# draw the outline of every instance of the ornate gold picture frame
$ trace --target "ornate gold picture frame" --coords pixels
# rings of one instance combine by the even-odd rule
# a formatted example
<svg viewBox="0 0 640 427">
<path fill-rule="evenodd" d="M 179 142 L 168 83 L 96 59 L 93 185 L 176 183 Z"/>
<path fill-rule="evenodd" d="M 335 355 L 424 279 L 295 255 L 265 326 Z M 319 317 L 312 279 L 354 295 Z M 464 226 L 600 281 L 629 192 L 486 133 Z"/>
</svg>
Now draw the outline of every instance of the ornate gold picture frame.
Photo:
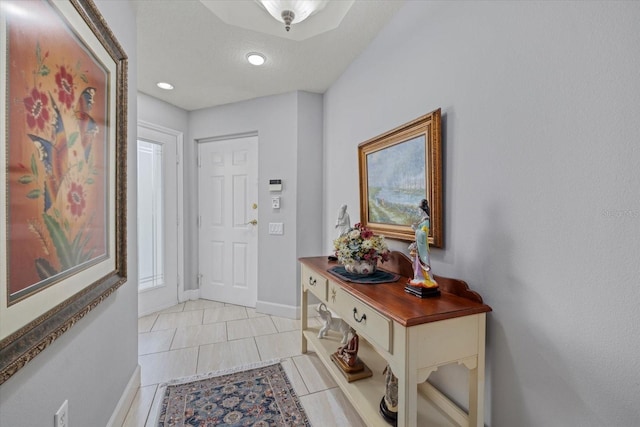
<svg viewBox="0 0 640 427">
<path fill-rule="evenodd" d="M 48 1 L 44 0 L 3 0 L 0 6 L 0 56 L 0 70 L 5 77 L 0 95 L 0 109 L 3 125 L 0 137 L 0 184 L 4 195 L 0 203 L 0 385 L 7 380 L 126 281 L 126 154 L 127 132 L 127 56 L 91 0 Z"/>
<path fill-rule="evenodd" d="M 443 246 L 443 232 L 441 126 L 441 109 L 432 112 L 360 144 L 358 148 L 360 184 L 360 218 L 363 225 L 375 232 L 391 238 L 410 241 L 414 240 L 414 231 L 411 226 L 420 220 L 423 214 L 419 207 L 421 200 L 426 198 L 429 202 L 431 227 L 429 233 L 429 244 L 438 248 Z"/>
</svg>

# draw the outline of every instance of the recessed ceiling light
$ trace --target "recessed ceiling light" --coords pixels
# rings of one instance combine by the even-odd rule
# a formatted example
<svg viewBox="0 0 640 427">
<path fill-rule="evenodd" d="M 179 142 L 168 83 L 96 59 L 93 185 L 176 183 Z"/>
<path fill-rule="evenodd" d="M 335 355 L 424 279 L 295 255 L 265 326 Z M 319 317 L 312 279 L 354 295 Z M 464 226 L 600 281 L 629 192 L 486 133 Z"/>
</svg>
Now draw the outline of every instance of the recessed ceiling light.
<svg viewBox="0 0 640 427">
<path fill-rule="evenodd" d="M 174 86 L 169 83 L 165 82 L 161 82 L 157 83 L 157 86 L 162 89 L 166 90 L 170 90 L 174 89 Z"/>
<path fill-rule="evenodd" d="M 264 64 L 266 60 L 265 56 L 261 54 L 257 53 L 250 53 L 247 55 L 247 59 L 252 65 L 259 66 Z"/>
</svg>

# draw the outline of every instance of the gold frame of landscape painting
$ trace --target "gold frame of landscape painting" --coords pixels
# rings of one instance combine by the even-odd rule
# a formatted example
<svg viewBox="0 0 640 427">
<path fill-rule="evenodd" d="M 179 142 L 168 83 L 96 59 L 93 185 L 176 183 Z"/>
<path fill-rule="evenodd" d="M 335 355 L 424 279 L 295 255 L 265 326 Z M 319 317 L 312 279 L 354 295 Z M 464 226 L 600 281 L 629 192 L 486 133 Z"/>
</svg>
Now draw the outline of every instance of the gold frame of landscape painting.
<svg viewBox="0 0 640 427">
<path fill-rule="evenodd" d="M 49 1 L 45 0 L 3 0 L 0 6 L 0 55 L 7 61 L 0 61 L 0 71 L 4 77 L 0 94 L 0 117 L 3 121 L 0 143 L 0 186 L 5 196 L 0 199 L 0 377 L 1 385 L 111 294 L 126 281 L 126 157 L 127 123 L 127 57 L 92 0 Z"/>
<path fill-rule="evenodd" d="M 362 143 L 358 147 L 360 192 L 360 219 L 362 224 L 376 233 L 392 238 L 409 241 L 415 240 L 412 224 L 419 222 L 423 215 L 419 207 L 421 200 L 426 198 L 429 202 L 431 226 L 429 232 L 429 244 L 435 247 L 443 247 L 442 166 L 441 139 L 441 111 L 438 109 L 376 137 Z"/>
</svg>

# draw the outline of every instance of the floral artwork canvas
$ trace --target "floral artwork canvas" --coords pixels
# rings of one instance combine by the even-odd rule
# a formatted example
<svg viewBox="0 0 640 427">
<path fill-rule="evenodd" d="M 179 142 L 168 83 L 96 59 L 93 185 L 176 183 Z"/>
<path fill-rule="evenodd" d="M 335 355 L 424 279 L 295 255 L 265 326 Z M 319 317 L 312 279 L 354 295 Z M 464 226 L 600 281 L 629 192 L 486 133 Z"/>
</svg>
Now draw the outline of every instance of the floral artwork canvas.
<svg viewBox="0 0 640 427">
<path fill-rule="evenodd" d="M 16 14 L 7 19 L 7 47 L 10 60 L 7 66 L 7 242 L 7 304 L 11 305 L 108 257 L 108 153 L 109 71 L 71 28 L 53 6 L 43 1 L 31 1 L 29 6 L 39 18 L 37 22 Z"/>
</svg>

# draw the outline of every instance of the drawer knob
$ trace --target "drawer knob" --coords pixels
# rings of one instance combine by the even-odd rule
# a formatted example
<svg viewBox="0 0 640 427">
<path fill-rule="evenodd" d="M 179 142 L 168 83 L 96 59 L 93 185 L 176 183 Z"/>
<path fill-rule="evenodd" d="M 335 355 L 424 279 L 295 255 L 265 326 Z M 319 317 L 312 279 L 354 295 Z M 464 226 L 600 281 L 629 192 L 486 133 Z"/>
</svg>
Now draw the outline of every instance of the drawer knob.
<svg viewBox="0 0 640 427">
<path fill-rule="evenodd" d="M 366 314 L 362 314 L 362 315 L 359 320 L 356 316 L 357 314 L 357 308 L 354 307 L 353 312 L 353 316 L 355 321 L 359 323 L 363 322 L 361 321 L 366 321 Z"/>
<path fill-rule="evenodd" d="M 315 286 L 317 282 L 316 278 L 315 280 L 311 275 L 309 278 L 309 285 L 311 286 Z"/>
</svg>

